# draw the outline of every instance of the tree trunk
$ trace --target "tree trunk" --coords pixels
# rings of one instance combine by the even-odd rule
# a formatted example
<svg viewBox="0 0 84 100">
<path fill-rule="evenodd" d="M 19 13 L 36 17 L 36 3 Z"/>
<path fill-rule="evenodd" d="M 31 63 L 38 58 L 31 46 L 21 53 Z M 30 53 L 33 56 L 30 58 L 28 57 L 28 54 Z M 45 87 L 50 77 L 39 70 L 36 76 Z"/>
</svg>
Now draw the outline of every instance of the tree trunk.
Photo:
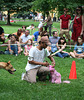
<svg viewBox="0 0 84 100">
<path fill-rule="evenodd" d="M 10 10 L 8 10 L 7 22 L 7 25 L 11 25 L 10 22 Z"/>
<path fill-rule="evenodd" d="M 45 13 L 43 13 L 43 21 L 45 21 Z"/>
</svg>

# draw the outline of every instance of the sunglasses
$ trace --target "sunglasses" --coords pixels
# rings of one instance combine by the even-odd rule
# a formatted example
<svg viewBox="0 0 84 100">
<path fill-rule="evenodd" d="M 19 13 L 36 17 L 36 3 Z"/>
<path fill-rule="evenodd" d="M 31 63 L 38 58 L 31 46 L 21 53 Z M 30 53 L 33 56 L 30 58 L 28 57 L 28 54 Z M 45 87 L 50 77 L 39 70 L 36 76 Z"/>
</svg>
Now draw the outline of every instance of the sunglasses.
<svg viewBox="0 0 84 100">
<path fill-rule="evenodd" d="M 78 40 L 83 40 L 79 38 Z"/>
<path fill-rule="evenodd" d="M 68 12 L 65 10 L 64 10 L 64 11 Z"/>
<path fill-rule="evenodd" d="M 80 9 L 76 9 L 78 11 L 82 11 Z"/>
</svg>

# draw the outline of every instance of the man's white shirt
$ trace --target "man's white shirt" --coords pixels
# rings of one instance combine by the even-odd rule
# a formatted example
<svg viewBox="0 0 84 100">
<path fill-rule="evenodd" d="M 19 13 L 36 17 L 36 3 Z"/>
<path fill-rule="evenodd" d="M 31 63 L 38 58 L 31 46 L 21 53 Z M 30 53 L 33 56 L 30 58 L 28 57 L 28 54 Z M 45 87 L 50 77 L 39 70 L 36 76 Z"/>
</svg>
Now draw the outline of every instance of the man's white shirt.
<svg viewBox="0 0 84 100">
<path fill-rule="evenodd" d="M 39 62 L 43 62 L 45 58 L 46 57 L 50 55 L 49 51 L 46 49 L 39 50 L 37 47 L 32 47 L 29 52 L 29 55 L 28 60 L 30 61 L 34 60 L 33 61 Z M 25 67 L 26 71 L 27 71 L 31 69 L 33 69 L 41 66 L 43 65 L 39 65 L 29 64 L 29 62 L 27 62 L 26 69 Z"/>
<path fill-rule="evenodd" d="M 31 40 L 31 36 L 29 35 L 27 36 L 26 37 L 24 33 L 21 37 L 23 43 L 29 40 L 30 38 Z"/>
</svg>

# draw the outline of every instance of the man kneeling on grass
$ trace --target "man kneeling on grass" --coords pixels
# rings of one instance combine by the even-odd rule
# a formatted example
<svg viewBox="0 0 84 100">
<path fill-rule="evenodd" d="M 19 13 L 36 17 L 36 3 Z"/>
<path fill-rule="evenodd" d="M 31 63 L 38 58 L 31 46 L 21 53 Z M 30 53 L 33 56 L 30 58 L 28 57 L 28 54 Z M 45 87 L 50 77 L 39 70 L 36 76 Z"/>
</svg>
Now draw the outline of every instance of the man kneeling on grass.
<svg viewBox="0 0 84 100">
<path fill-rule="evenodd" d="M 46 80 L 46 76 L 48 75 L 50 71 L 48 67 L 46 67 L 50 65 L 49 64 L 48 62 L 43 62 L 45 57 L 48 57 L 52 62 L 54 68 L 55 64 L 55 61 L 53 57 L 51 57 L 49 51 L 45 48 L 48 46 L 49 40 L 47 36 L 45 36 L 41 37 L 41 40 L 39 41 L 39 45 L 36 47 L 32 47 L 29 52 L 29 55 L 27 64 L 25 70 L 26 68 L 26 73 L 23 73 L 22 76 L 22 80 L 25 80 L 32 83 L 36 83 L 36 76 L 38 76 L 40 81 L 42 81 Z"/>
</svg>

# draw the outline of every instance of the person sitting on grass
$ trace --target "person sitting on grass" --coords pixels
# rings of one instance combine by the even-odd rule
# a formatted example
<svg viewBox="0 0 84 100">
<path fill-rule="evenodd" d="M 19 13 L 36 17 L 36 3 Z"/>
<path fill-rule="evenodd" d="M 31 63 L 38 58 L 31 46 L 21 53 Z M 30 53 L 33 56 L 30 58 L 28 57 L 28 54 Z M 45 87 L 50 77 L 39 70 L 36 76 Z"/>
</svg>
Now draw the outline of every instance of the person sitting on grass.
<svg viewBox="0 0 84 100">
<path fill-rule="evenodd" d="M 19 41 L 20 37 L 24 34 L 23 33 L 21 28 L 19 28 L 16 33 L 12 33 L 17 36 L 16 40 Z"/>
<path fill-rule="evenodd" d="M 36 43 L 38 39 L 38 36 L 43 32 L 43 28 L 39 28 L 38 31 L 34 32 L 34 34 L 33 34 L 31 39 L 33 40 L 34 38 L 34 43 Z"/>
<path fill-rule="evenodd" d="M 34 30 L 35 27 L 34 24 L 31 24 L 30 26 L 25 29 L 29 29 Z"/>
<path fill-rule="evenodd" d="M 26 43 L 27 45 L 28 40 L 31 39 L 30 32 L 31 31 L 27 30 L 26 29 L 25 34 L 23 34 L 20 38 L 20 42 L 22 45 L 20 46 L 24 47 L 25 45 Z"/>
<path fill-rule="evenodd" d="M 52 61 L 52 65 L 54 68 L 55 64 L 55 60 L 54 59 L 50 54 L 48 50 L 46 50 L 47 45 L 48 47 L 49 40 L 47 36 L 45 36 L 41 37 L 41 40 L 39 41 L 39 45 L 35 47 L 32 47 L 29 52 L 29 55 L 26 67 L 25 70 L 26 68 L 26 73 L 23 73 L 22 76 L 22 80 L 25 80 L 31 83 L 36 83 L 36 76 L 38 76 L 40 81 L 42 81 L 46 80 L 46 77 L 50 72 L 49 68 L 46 66 L 49 66 L 49 63 L 48 62 L 44 62 L 44 58 L 47 57 Z"/>
<path fill-rule="evenodd" d="M 27 56 L 29 55 L 29 52 L 32 47 L 32 40 L 30 39 L 29 38 L 28 43 L 29 44 L 25 45 L 24 49 L 25 47 L 24 51 L 24 55 Z"/>
<path fill-rule="evenodd" d="M 17 55 L 21 53 L 21 49 L 20 45 L 18 41 L 16 41 L 16 35 L 12 35 L 9 41 L 8 42 L 8 50 L 5 51 L 5 54 L 15 54 L 13 55 L 17 56 L 19 56 Z"/>
<path fill-rule="evenodd" d="M 56 45 L 60 38 L 58 35 L 58 32 L 57 31 L 53 31 L 52 35 L 53 33 L 53 36 L 51 36 L 50 35 L 49 40 L 51 44 L 51 52 L 53 53 L 57 51 L 57 46 Z"/>
<path fill-rule="evenodd" d="M 22 33 L 25 34 L 26 28 L 26 26 L 24 24 L 22 27 Z"/>
<path fill-rule="evenodd" d="M 77 40 L 77 44 L 75 45 L 74 50 L 73 52 L 70 52 L 70 55 L 74 58 L 84 58 L 84 45 L 83 41 L 82 36 L 79 36 Z"/>
<path fill-rule="evenodd" d="M 13 34 L 9 34 L 7 38 L 9 40 L 0 46 L 3 46 L 1 47 L 7 46 L 6 50 L 8 50 L 8 43 L 10 42 L 12 35 Z"/>
<path fill-rule="evenodd" d="M 8 46 L 9 41 L 10 42 L 12 35 L 13 34 L 9 34 L 7 38 L 7 42 L 6 42 L 0 46 L 3 46 L 1 47 Z M 8 47 L 5 49 L 8 50 Z"/>
<path fill-rule="evenodd" d="M 68 57 L 70 54 L 67 52 L 63 50 L 66 48 L 66 42 L 65 37 L 61 37 L 63 38 L 60 38 L 57 44 L 58 51 L 57 51 L 55 55 L 62 58 Z"/>
<path fill-rule="evenodd" d="M 4 34 L 4 30 L 0 25 L 0 41 L 4 43 L 5 43 L 5 38 Z"/>
<path fill-rule="evenodd" d="M 42 36 L 48 36 L 49 39 L 49 33 L 47 31 L 43 31 L 41 32 L 40 33 L 37 39 L 37 43 L 38 42 L 40 41 Z"/>
</svg>

